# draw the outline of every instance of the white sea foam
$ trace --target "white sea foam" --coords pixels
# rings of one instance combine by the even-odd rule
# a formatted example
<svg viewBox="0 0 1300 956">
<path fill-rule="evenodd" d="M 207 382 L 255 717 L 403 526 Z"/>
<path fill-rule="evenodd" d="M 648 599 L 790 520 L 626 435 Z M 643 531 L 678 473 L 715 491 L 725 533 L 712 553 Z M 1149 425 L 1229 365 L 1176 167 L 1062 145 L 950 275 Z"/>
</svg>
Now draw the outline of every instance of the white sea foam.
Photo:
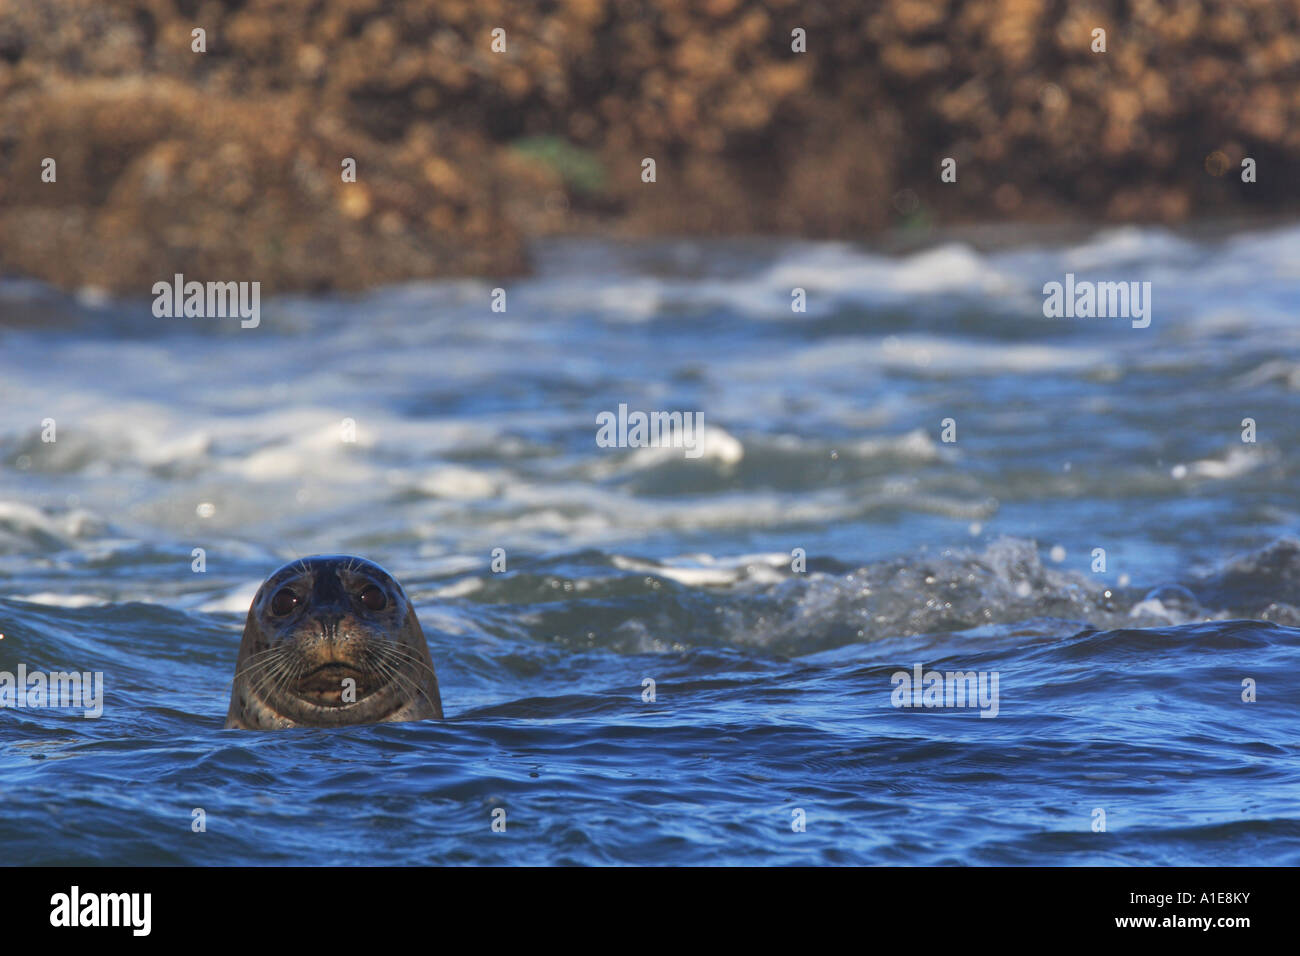
<svg viewBox="0 0 1300 956">
<path fill-rule="evenodd" d="M 999 513 L 999 492 L 1035 488 L 1079 500 L 1133 485 L 1152 495 L 1183 493 L 1169 475 L 1219 482 L 1258 478 L 1290 453 L 1262 445 L 1285 437 L 1269 416 L 1268 389 L 1300 390 L 1300 330 L 1293 309 L 1300 270 L 1300 227 L 1202 243 L 1158 229 L 1123 228 L 1062 246 L 1029 245 L 987 252 L 958 241 L 895 257 L 847 243 L 787 242 L 715 256 L 706 242 L 620 248 L 579 243 L 543 256 L 537 276 L 510 282 L 508 311 L 489 313 L 490 281 L 413 282 L 352 299 L 287 298 L 268 303 L 256 336 L 199 335 L 169 327 L 154 335 L 69 335 L 57 342 L 23 324 L 4 329 L 0 365 L 1 554 L 100 553 L 108 541 L 128 542 L 163 541 L 183 556 L 194 546 L 228 554 L 250 542 L 298 550 L 397 545 L 429 558 L 449 550 L 482 553 L 497 543 L 533 549 L 600 547 L 658 533 L 744 534 L 927 515 L 983 524 Z M 1261 447 L 1192 457 L 1175 449 L 1138 453 L 1173 421 L 1156 388 L 1135 407 L 1124 389 L 1169 375 L 1205 377 L 1232 368 L 1222 390 L 1265 393 L 1221 423 L 1227 442 L 1241 416 L 1260 419 Z M 1077 331 L 1036 317 L 1042 281 L 1069 271 L 1156 283 L 1155 318 L 1151 330 Z M 611 406 L 611 397 L 635 407 L 700 409 L 705 421 L 703 455 L 687 462 L 677 449 L 600 450 L 591 442 L 594 412 Z M 1119 408 L 1131 413 L 1123 456 L 1058 477 L 1073 449 L 1060 415 L 1114 419 Z M 37 283 L 2 281 L 0 302 L 55 309 L 62 297 Z M 1006 379 L 1075 383 L 1049 404 L 1019 401 Z M 1012 436 L 1028 428 L 1040 443 L 1024 474 L 998 470 L 1020 460 Z M 950 414 L 959 422 L 957 443 L 939 441 L 940 421 Z M 994 407 L 972 401 L 985 387 L 1004 389 Z M 808 313 L 790 311 L 795 286 L 808 292 Z M 58 421 L 58 442 L 40 440 L 45 419 Z M 107 324 L 125 305 L 97 303 Z M 712 329 L 753 327 L 714 342 Z M 341 423 L 355 421 L 355 441 L 342 440 Z M 1232 349 L 1244 362 L 1223 365 Z"/>
</svg>

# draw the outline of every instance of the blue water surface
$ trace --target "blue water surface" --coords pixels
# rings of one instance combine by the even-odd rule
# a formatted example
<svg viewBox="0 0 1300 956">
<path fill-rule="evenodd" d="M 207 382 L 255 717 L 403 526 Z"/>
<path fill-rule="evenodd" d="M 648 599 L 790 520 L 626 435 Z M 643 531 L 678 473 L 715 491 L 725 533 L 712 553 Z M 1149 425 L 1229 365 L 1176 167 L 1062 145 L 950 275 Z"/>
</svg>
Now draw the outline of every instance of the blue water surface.
<svg viewBox="0 0 1300 956">
<path fill-rule="evenodd" d="M 826 243 L 549 242 L 529 279 L 415 283 L 355 297 L 265 299 L 257 329 L 233 319 L 154 319 L 149 301 L 63 294 L 17 278 L 0 285 L 0 670 L 102 672 L 103 715 L 87 720 L 79 708 L 0 708 L 0 861 L 9 864 L 1300 864 L 1300 517 L 1294 492 L 1300 430 L 1300 229 L 1198 238 L 1127 228 L 1056 245 L 938 242 L 903 256 Z M 364 554 L 397 575 L 418 609 L 439 675 L 447 721 L 258 733 L 222 729 L 243 618 L 259 581 L 287 559 L 322 551 Z M 1151 282 L 1152 321 L 1045 318 L 1042 286 L 1069 273 L 1080 279 Z M 596 416 L 620 406 L 703 414 L 697 458 L 678 448 L 599 447 Z M 895 674 L 928 671 L 997 675 L 997 707 L 898 707 Z M 492 288 L 506 288 L 506 312 L 492 312 Z"/>
</svg>

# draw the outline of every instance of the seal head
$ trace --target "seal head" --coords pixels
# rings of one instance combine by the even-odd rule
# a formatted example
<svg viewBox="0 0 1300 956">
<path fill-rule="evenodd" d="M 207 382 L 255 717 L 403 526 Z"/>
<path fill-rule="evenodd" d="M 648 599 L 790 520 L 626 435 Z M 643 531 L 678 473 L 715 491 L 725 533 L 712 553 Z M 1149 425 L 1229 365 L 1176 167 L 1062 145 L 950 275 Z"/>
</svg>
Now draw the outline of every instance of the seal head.
<svg viewBox="0 0 1300 956">
<path fill-rule="evenodd" d="M 279 569 L 264 582 L 251 603 L 239 651 L 226 728 L 269 729 L 299 726 L 330 726 L 443 718 L 438 685 L 427 644 L 411 603 L 396 580 L 381 567 L 363 558 L 341 555 L 321 555 L 301 559 Z"/>
</svg>

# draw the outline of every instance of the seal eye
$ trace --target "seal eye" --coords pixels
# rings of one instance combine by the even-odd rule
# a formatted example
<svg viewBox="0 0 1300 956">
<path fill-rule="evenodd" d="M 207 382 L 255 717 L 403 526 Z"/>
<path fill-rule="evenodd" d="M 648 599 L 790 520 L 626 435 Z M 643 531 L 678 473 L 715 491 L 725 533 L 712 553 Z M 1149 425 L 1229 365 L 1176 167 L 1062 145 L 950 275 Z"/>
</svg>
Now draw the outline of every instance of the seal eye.
<svg viewBox="0 0 1300 956">
<path fill-rule="evenodd" d="M 281 616 L 288 614 L 299 602 L 298 596 L 289 588 L 283 588 L 275 594 L 271 602 L 271 610 L 274 615 Z"/>
<path fill-rule="evenodd" d="M 374 611 L 382 610 L 387 604 L 387 599 L 383 591 L 375 585 L 369 585 L 361 591 L 359 596 L 362 604 L 368 609 Z"/>
</svg>

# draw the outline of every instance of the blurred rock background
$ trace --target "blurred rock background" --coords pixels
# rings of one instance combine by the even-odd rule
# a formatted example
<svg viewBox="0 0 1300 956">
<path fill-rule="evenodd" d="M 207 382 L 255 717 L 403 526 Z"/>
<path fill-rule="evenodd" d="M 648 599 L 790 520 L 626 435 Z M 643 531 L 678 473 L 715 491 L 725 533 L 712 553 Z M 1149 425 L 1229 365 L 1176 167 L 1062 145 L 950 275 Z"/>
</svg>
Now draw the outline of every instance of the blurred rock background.
<svg viewBox="0 0 1300 956">
<path fill-rule="evenodd" d="M 418 276 L 511 273 L 524 268 L 530 238 L 572 232 L 637 236 L 771 233 L 855 239 L 897 224 L 917 229 L 974 221 L 1181 221 L 1295 210 L 1300 136 L 1300 0 L 564 0 L 0 0 L 0 271 L 140 296 L 175 271 L 200 279 L 261 279 L 265 290 L 358 288 Z M 1239 164 L 1246 155 L 1258 162 L 1258 183 L 1242 184 Z M 958 183 L 939 182 L 942 157 L 958 160 Z M 342 158 L 357 159 L 358 183 L 341 182 Z M 658 182 L 641 183 L 641 158 L 655 158 Z M 44 157 L 57 160 L 57 184 L 39 180 Z M 1107 30 L 1107 53 L 1092 53 L 1092 30 Z M 207 53 L 190 51 L 194 28 L 206 30 Z M 806 30 L 807 53 L 791 52 L 794 28 Z M 490 50 L 494 28 L 506 30 L 506 53 Z"/>
</svg>

